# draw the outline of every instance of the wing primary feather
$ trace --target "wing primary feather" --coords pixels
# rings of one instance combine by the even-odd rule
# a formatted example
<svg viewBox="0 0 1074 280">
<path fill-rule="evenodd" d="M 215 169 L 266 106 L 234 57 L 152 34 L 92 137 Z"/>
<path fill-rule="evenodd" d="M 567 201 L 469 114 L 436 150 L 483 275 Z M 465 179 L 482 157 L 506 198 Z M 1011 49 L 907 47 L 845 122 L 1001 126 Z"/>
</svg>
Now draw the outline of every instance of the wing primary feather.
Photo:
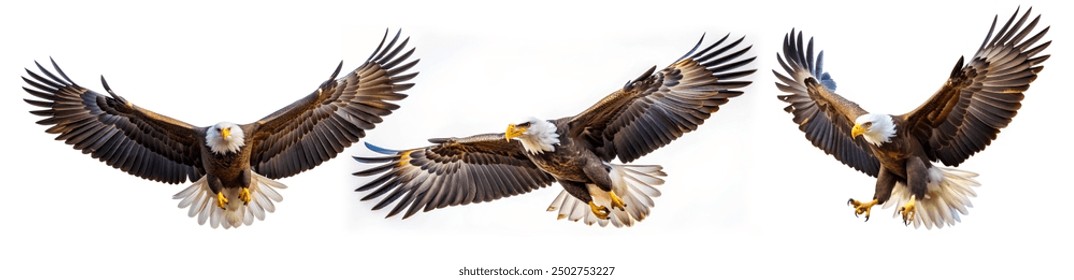
<svg viewBox="0 0 1074 280">
<path fill-rule="evenodd" d="M 656 66 L 654 65 L 644 73 L 635 79 L 633 80 L 636 81 L 641 81 L 646 79 L 651 76 L 652 76 L 656 69 Z"/>
<path fill-rule="evenodd" d="M 820 70 L 815 62 L 814 51 L 814 38 L 811 37 L 808 42 L 807 46 L 806 57 L 806 62 L 808 70 L 812 73 L 816 74 Z"/>
<path fill-rule="evenodd" d="M 51 89 L 48 85 L 44 85 L 34 80 L 26 78 L 27 77 L 22 77 L 23 81 L 35 88 L 39 90 L 53 92 L 51 91 L 56 91 L 59 86 L 52 88 Z M 29 75 L 35 79 L 38 79 L 44 81 L 44 80 L 37 77 L 40 77 L 36 75 L 31 72 L 27 72 L 32 74 Z"/>
<path fill-rule="evenodd" d="M 824 52 L 822 49 L 818 54 L 816 60 L 816 65 L 817 74 L 824 75 L 823 64 Z M 829 90 L 833 90 L 834 92 L 834 88 L 830 88 Z M 812 37 L 811 39 L 811 46 L 812 44 Z M 821 77 L 822 79 L 823 81 L 823 77 Z"/>
<path fill-rule="evenodd" d="M 114 93 L 108 84 L 103 75 L 100 76 L 100 77 L 102 85 L 105 89 L 107 93 L 115 99 L 127 105 L 127 101 L 123 98 Z"/>
<path fill-rule="evenodd" d="M 697 59 L 698 56 L 709 54 L 712 49 L 721 44 L 729 38 L 730 34 L 730 32 L 723 37 L 710 45 L 704 49 L 698 52 L 693 54 L 693 58 L 696 60 L 702 61 L 705 59 Z"/>
<path fill-rule="evenodd" d="M 334 80 L 336 79 L 341 71 L 344 62 L 342 59 L 337 66 L 338 67 L 334 70 L 329 79 L 329 81 Z"/>
<path fill-rule="evenodd" d="M 367 59 L 366 61 L 373 61 L 373 57 L 375 57 L 380 51 L 383 48 L 390 30 L 389 28 L 386 28 L 382 40 L 378 46 L 371 54 Z"/>
<path fill-rule="evenodd" d="M 404 61 L 405 61 L 415 52 L 416 48 L 411 48 L 411 49 L 402 55 L 391 61 L 383 65 L 383 68 L 387 69 L 391 69 L 395 71 L 401 72 L 407 70 L 405 69 L 401 70 L 395 69 L 394 68 L 396 65 Z M 405 44 L 407 42 L 404 42 L 404 46 Z"/>
<path fill-rule="evenodd" d="M 402 198 L 398 200 L 398 202 L 395 206 L 387 215 L 389 218 L 396 215 L 413 203 L 415 199 L 413 190 L 405 194 Z M 407 218 L 405 215 L 403 219 Z"/>
<path fill-rule="evenodd" d="M 64 72 L 58 65 L 52 57 L 49 57 L 50 61 L 54 68 L 60 76 L 64 78 L 64 81 L 70 84 L 75 85 L 75 84 Z"/>
<path fill-rule="evenodd" d="M 398 46 L 390 50 L 382 59 L 390 59 L 396 56 L 399 52 L 404 50 L 410 39 L 409 37 L 402 41 Z M 391 67 L 387 65 L 393 61 L 378 61 L 378 63 L 382 64 L 384 69 L 390 69 Z M 397 36 L 398 38 L 398 33 Z"/>
<path fill-rule="evenodd" d="M 381 163 L 396 160 L 394 159 L 400 158 L 399 157 L 395 155 L 394 155 L 389 156 L 371 157 L 353 156 L 352 158 L 361 163 Z"/>
<path fill-rule="evenodd" d="M 962 71 L 962 70 L 964 63 L 964 56 L 962 56 L 958 61 L 954 67 L 951 72 L 950 77 L 958 77 Z"/>
<path fill-rule="evenodd" d="M 40 107 L 51 108 L 54 103 L 36 100 L 30 99 L 22 99 L 29 104 Z M 53 111 L 54 110 L 36 110 L 30 112 L 34 114 L 41 116 L 51 116 Z M 45 124 L 40 122 L 39 122 L 39 124 Z"/>
<path fill-rule="evenodd" d="M 404 65 L 403 65 L 396 68 L 392 68 L 389 70 L 389 74 L 392 75 L 408 70 L 421 61 L 420 59 L 416 59 Z M 410 75 L 411 78 L 421 72 L 416 72 Z M 406 81 L 404 80 L 392 80 L 395 81 Z"/>
<path fill-rule="evenodd" d="M 394 161 L 386 163 L 379 166 L 374 167 L 367 169 L 361 170 L 353 173 L 353 175 L 363 177 L 375 175 L 383 172 L 392 170 L 398 163 Z"/>
<path fill-rule="evenodd" d="M 365 146 L 369 149 L 375 152 L 383 154 L 397 154 L 401 152 L 401 151 L 384 148 L 377 146 L 374 145 L 368 142 L 365 142 Z"/>
<path fill-rule="evenodd" d="M 387 206 L 396 201 L 405 193 L 407 193 L 409 185 L 404 185 L 396 188 L 373 207 L 372 210 L 378 210 L 382 209 Z M 393 210 L 393 211 L 385 217 L 390 217 L 394 215 L 399 211 Z M 406 201 L 399 201 L 399 205 L 405 205 Z M 387 189 L 392 189 L 390 188 L 384 188 Z M 394 208 L 399 208 L 398 206 Z"/>
<path fill-rule="evenodd" d="M 391 180 L 385 183 L 372 192 L 361 198 L 360 201 L 367 201 L 378 197 L 382 195 L 388 191 L 400 185 L 400 180 L 396 177 L 391 177 Z M 390 177 L 388 174 L 383 177 Z M 369 186 L 375 186 L 374 184 Z"/>
<path fill-rule="evenodd" d="M 985 39 L 984 39 L 979 48 L 979 50 L 983 50 L 988 44 L 992 37 L 993 33 L 995 30 L 996 24 L 998 21 L 998 15 L 994 16 L 993 21 Z"/>
<path fill-rule="evenodd" d="M 744 77 L 750 75 L 754 74 L 758 69 L 747 69 L 749 70 L 744 70 L 732 72 L 722 73 L 716 75 L 717 79 L 722 80 L 730 80 Z M 735 64 L 744 65 L 749 63 L 755 60 L 755 56 L 751 58 L 747 59 L 740 62 L 736 62 Z M 731 70 L 730 69 L 720 69 L 723 70 Z M 751 82 L 750 80 L 745 82 Z"/>
<path fill-rule="evenodd" d="M 382 58 L 386 57 L 386 54 L 392 51 L 397 41 L 401 35 L 401 29 L 399 33 L 398 31 L 396 34 L 390 42 L 374 57 L 371 60 L 369 60 L 379 64 L 379 62 Z"/>
<path fill-rule="evenodd" d="M 378 186 L 382 184 L 392 178 L 392 174 L 385 174 L 385 175 L 378 177 L 372 181 L 369 182 L 363 185 L 356 189 L 355 188 L 355 192 L 365 191 L 375 186 Z"/>
<path fill-rule="evenodd" d="M 724 71 L 732 70 L 745 65 L 751 62 L 757 58 L 753 57 L 748 58 L 735 62 L 722 65 L 724 63 L 738 57 L 747 52 L 753 47 L 749 46 L 734 53 L 720 58 L 716 60 L 704 63 L 708 65 L 720 65 L 715 67 L 707 69 L 717 75 L 718 75 Z M 756 69 L 750 69 L 750 71 L 754 71 Z"/>
<path fill-rule="evenodd" d="M 440 144 L 452 141 L 452 138 L 431 138 L 427 140 L 430 141 L 428 142 L 435 144 Z"/>
<path fill-rule="evenodd" d="M 695 51 L 699 48 L 704 40 L 704 38 L 707 33 L 703 33 L 703 34 L 699 40 L 692 49 L 675 61 L 680 61 L 684 59 L 689 56 L 693 55 Z"/>
<path fill-rule="evenodd" d="M 1044 55 L 1039 57 L 1038 57 L 1028 60 L 1029 63 L 1038 64 L 1043 62 L 1049 58 L 1050 58 L 1050 55 Z M 1043 68 L 1043 66 L 1036 66 L 1032 68 L 1031 69 L 1032 73 L 1039 73 Z"/>
<path fill-rule="evenodd" d="M 1029 15 L 1032 10 L 1030 7 L 1022 17 L 1017 17 L 1017 10 L 1012 16 L 1010 23 L 1016 18 L 1019 20 L 1010 28 L 1010 32 L 1006 32 L 1002 38 L 998 41 L 1002 43 L 1008 42 L 1012 39 L 1016 32 L 1015 31 L 1019 30 L 1025 22 Z"/>
<path fill-rule="evenodd" d="M 54 95 L 49 94 L 36 90 L 28 88 L 24 86 L 25 87 L 22 87 L 25 91 L 36 97 L 47 100 L 53 101 L 57 101 L 59 97 Z"/>
<path fill-rule="evenodd" d="M 1022 29 L 1018 34 L 1011 38 L 1011 42 L 1018 42 L 1020 41 L 1032 31 L 1036 26 L 1039 23 L 1040 15 L 1036 16 L 1031 22 Z"/>
<path fill-rule="evenodd" d="M 393 83 L 405 81 L 409 80 L 415 77 L 420 73 L 417 72 L 408 74 L 402 75 L 391 78 L 391 80 Z M 396 84 L 391 88 L 395 91 L 403 91 L 413 86 L 413 84 Z M 413 61 L 415 62 L 409 64 L 408 67 L 416 63 L 418 61 Z M 390 98 L 386 98 L 384 99 L 393 100 Z"/>
<path fill-rule="evenodd" d="M 37 61 L 34 61 L 35 65 L 39 68 L 42 73 L 46 75 L 51 79 L 49 82 L 58 83 L 58 82 L 62 82 L 62 80 L 58 78 L 53 74 L 40 65 Z M 63 86 L 57 86 L 57 88 L 61 87 Z"/>
<path fill-rule="evenodd" d="M 989 45 L 996 45 L 1002 42 L 1004 36 L 998 36 L 1004 34 L 1005 34 L 1010 27 L 1014 20 L 1017 16 L 1020 9 L 1020 6 L 1015 12 L 1006 22 L 1001 29 L 997 32 L 997 36 L 993 38 Z"/>
<path fill-rule="evenodd" d="M 1040 32 L 1016 47 L 1016 48 L 1021 49 L 1034 43 L 1044 36 L 1050 29 L 1050 26 L 1046 27 Z M 1038 53 L 1041 50 L 1048 45 L 1050 45 L 1051 41 L 1048 41 L 1038 46 L 1026 51 L 1025 52 L 1027 57 L 1032 57 Z"/>
<path fill-rule="evenodd" d="M 744 36 L 736 40 L 717 50 L 707 54 L 702 57 L 696 59 L 699 61 L 706 61 L 717 55 L 722 54 L 731 49 L 735 47 L 743 41 L 745 37 Z M 728 61 L 737 57 L 743 54 L 751 48 L 748 47 L 725 56 L 708 63 L 709 64 L 719 64 Z"/>
<path fill-rule="evenodd" d="M 27 79 L 26 77 L 22 77 L 23 80 L 39 90 L 50 91 L 55 91 L 65 86 L 52 80 L 45 78 L 30 70 L 26 69 L 27 74 L 33 79 Z"/>
</svg>

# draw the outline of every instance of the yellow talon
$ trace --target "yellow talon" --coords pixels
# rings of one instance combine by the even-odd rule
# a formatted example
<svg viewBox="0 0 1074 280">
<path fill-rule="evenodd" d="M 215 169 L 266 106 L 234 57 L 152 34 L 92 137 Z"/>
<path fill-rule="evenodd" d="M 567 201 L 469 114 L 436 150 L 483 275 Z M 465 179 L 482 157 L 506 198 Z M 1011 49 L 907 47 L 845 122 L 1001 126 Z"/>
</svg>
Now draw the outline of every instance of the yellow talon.
<svg viewBox="0 0 1074 280">
<path fill-rule="evenodd" d="M 226 209 L 225 205 L 228 203 L 228 199 L 224 196 L 223 192 L 218 192 L 217 195 L 217 206 L 222 209 Z"/>
<path fill-rule="evenodd" d="M 855 208 L 855 216 L 857 217 L 864 213 L 866 223 L 869 220 L 871 212 L 871 208 L 877 204 L 878 200 L 875 199 L 871 201 L 867 202 L 860 202 L 853 199 L 849 199 L 848 204 Z"/>
<path fill-rule="evenodd" d="M 594 203 L 590 200 L 589 205 L 591 207 L 591 211 L 599 218 L 603 220 L 609 219 L 608 218 L 610 211 L 604 206 L 599 206 Z"/>
<path fill-rule="evenodd" d="M 898 209 L 898 213 L 901 214 L 905 225 L 910 225 L 913 221 L 915 217 L 916 212 L 915 208 L 916 196 L 912 195 L 910 200 L 908 202 Z"/>
<path fill-rule="evenodd" d="M 251 200 L 252 197 L 249 188 L 243 187 L 241 190 L 239 194 L 239 198 L 245 203 L 243 204 L 248 204 Z"/>
<path fill-rule="evenodd" d="M 622 201 L 620 197 L 619 197 L 613 192 L 609 192 L 610 195 L 612 208 L 617 208 L 620 210 L 625 211 L 626 204 Z"/>
</svg>

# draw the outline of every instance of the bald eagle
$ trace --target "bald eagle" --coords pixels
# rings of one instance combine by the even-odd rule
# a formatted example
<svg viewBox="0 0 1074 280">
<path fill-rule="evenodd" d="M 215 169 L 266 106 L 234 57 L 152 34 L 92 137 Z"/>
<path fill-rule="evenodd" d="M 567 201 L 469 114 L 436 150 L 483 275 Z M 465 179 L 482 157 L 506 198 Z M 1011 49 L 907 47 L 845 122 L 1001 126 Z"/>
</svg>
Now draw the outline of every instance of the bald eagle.
<svg viewBox="0 0 1074 280">
<path fill-rule="evenodd" d="M 835 82 L 823 68 L 823 51 L 814 58 L 812 38 L 803 49 L 803 34 L 792 31 L 784 38 L 783 55 L 776 54 L 785 74 L 772 70 L 779 80 L 775 85 L 787 94 L 778 97 L 789 104 L 784 110 L 792 114 L 794 121 L 814 145 L 852 168 L 877 178 L 873 199 L 865 201 L 849 199 L 856 216 L 863 214 L 868 221 L 873 205 L 882 204 L 886 208 L 892 205 L 901 205 L 894 215 L 901 215 L 905 224 L 929 228 L 955 224 L 971 205 L 969 198 L 976 195 L 972 187 L 979 186 L 976 173 L 933 165 L 937 162 L 956 167 L 972 155 L 984 149 L 1015 116 L 1026 91 L 1042 69 L 1041 63 L 1050 57 L 1039 54 L 1050 45 L 1050 41 L 1038 44 L 1049 28 L 1031 34 L 1039 22 L 1039 15 L 1029 21 L 1031 8 L 1020 17 L 1017 10 L 996 33 L 997 15 L 977 53 L 967 62 L 960 57 L 944 84 L 930 99 L 913 111 L 900 115 L 871 113 L 835 93 Z"/>
<path fill-rule="evenodd" d="M 704 37 L 685 55 L 669 66 L 658 71 L 653 67 L 578 115 L 548 120 L 534 118 L 508 126 L 504 133 L 492 133 L 460 138 L 430 138 L 431 146 L 402 150 L 390 150 L 366 143 L 367 147 L 385 156 L 357 156 L 356 161 L 380 165 L 353 173 L 358 176 L 378 176 L 355 190 L 372 191 L 361 200 L 383 197 L 372 209 L 379 210 L 394 202 L 399 201 L 386 216 L 390 217 L 405 210 L 404 219 L 418 212 L 451 206 L 483 202 L 524 193 L 558 182 L 564 189 L 546 210 L 559 212 L 558 217 L 590 224 L 628 226 L 645 218 L 654 204 L 652 198 L 661 194 L 654 186 L 662 184 L 665 174 L 658 165 L 623 165 L 610 162 L 616 158 L 626 164 L 694 130 L 731 98 L 743 94 L 739 89 L 752 83 L 739 78 L 752 74 L 756 69 L 741 69 L 756 57 L 743 57 L 752 46 L 738 47 L 744 38 L 728 40 L 729 35 L 700 50 Z"/>
<path fill-rule="evenodd" d="M 43 118 L 38 124 L 49 126 L 46 132 L 60 135 L 55 138 L 113 167 L 145 179 L 173 184 L 189 181 L 195 182 L 174 196 L 181 208 L 189 208 L 189 217 L 197 216 L 199 225 L 209 220 L 211 226 L 228 228 L 251 224 L 255 218 L 263 220 L 266 212 L 275 211 L 274 203 L 283 199 L 276 190 L 287 186 L 274 180 L 298 174 L 334 157 L 355 142 L 399 106 L 392 103 L 406 97 L 402 92 L 414 86 L 407 82 L 418 74 L 405 72 L 419 61 L 409 59 L 415 49 L 405 50 L 409 38 L 401 41 L 399 32 L 388 42 L 387 31 L 379 46 L 362 66 L 336 80 L 343 64 L 339 64 L 329 79 L 311 94 L 255 122 L 241 125 L 224 121 L 208 127 L 197 127 L 137 106 L 113 92 L 102 76 L 101 82 L 108 95 L 103 95 L 76 84 L 52 61 L 55 73 L 36 63 L 39 73 L 26 69 L 25 91 L 40 99 L 24 99 L 28 103 L 45 109 L 30 112 Z"/>
</svg>

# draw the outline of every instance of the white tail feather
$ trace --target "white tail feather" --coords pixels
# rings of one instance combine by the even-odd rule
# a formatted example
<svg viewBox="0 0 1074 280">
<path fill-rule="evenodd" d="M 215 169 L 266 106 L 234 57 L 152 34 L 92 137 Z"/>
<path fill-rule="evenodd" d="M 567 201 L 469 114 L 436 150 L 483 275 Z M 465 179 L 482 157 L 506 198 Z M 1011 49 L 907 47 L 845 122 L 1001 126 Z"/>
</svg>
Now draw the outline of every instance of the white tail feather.
<svg viewBox="0 0 1074 280">
<path fill-rule="evenodd" d="M 609 174 L 613 183 L 613 191 L 627 205 L 623 211 L 611 206 L 610 196 L 595 185 L 586 184 L 595 204 L 607 207 L 611 212 L 607 220 L 599 219 L 591 210 L 588 204 L 572 196 L 564 190 L 556 198 L 548 208 L 549 212 L 558 211 L 558 219 L 567 219 L 571 221 L 583 221 L 586 225 L 598 224 L 606 227 L 609 223 L 617 227 L 631 226 L 636 222 L 641 221 L 649 215 L 650 208 L 655 206 L 652 197 L 659 197 L 661 193 L 654 187 L 665 183 L 661 177 L 667 176 L 659 165 L 612 165 Z"/>
<path fill-rule="evenodd" d="M 216 228 L 222 225 L 226 229 L 252 224 L 254 219 L 263 220 L 266 212 L 271 213 L 275 211 L 274 202 L 282 202 L 282 196 L 274 189 L 285 189 L 286 185 L 267 178 L 254 172 L 249 188 L 251 196 L 251 202 L 245 203 L 239 198 L 240 188 L 226 188 L 222 191 L 229 200 L 224 209 L 217 208 L 217 197 L 210 188 L 205 176 L 173 196 L 173 199 L 182 200 L 178 203 L 179 208 L 188 208 L 188 216 L 193 217 L 197 216 L 198 223 L 204 225 L 207 219 L 211 227 Z"/>
<path fill-rule="evenodd" d="M 968 171 L 934 166 L 929 171 L 928 191 L 923 199 L 919 198 L 915 204 L 916 213 L 913 222 L 914 227 L 918 228 L 923 225 L 929 230 L 933 227 L 942 228 L 946 225 L 952 226 L 961 221 L 961 215 L 968 215 L 968 208 L 972 207 L 971 198 L 977 196 L 973 188 L 981 185 L 974 179 L 978 174 Z M 891 198 L 882 206 L 886 209 L 894 205 L 900 207 L 910 200 L 912 194 L 905 184 L 897 183 L 892 192 Z M 899 216 L 896 210 L 895 217 Z"/>
</svg>

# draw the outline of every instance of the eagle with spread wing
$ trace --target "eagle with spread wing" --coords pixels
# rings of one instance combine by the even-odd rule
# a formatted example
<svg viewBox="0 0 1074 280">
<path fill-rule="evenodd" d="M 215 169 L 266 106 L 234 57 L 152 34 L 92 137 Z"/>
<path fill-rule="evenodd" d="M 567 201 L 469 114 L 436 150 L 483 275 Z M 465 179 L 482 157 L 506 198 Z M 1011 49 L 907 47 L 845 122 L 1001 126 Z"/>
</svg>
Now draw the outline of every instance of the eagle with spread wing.
<svg viewBox="0 0 1074 280">
<path fill-rule="evenodd" d="M 90 90 L 75 83 L 52 60 L 53 72 L 37 63 L 38 72 L 26 70 L 24 90 L 38 99 L 24 99 L 29 104 L 45 108 L 30 113 L 43 117 L 37 124 L 49 126 L 46 132 L 59 135 L 55 138 L 113 167 L 142 178 L 172 184 L 184 183 L 188 180 L 195 182 L 174 196 L 181 208 L 188 208 L 190 217 L 198 216 L 199 225 L 209 220 L 211 226 L 228 228 L 249 225 L 256 219 L 263 220 L 266 212 L 272 212 L 283 197 L 275 190 L 287 187 L 276 180 L 298 174 L 334 157 L 355 142 L 399 106 L 393 103 L 407 97 L 402 92 L 414 86 L 409 82 L 417 72 L 407 72 L 420 60 L 410 59 L 415 49 L 407 49 L 409 38 L 400 41 L 400 31 L 390 40 L 386 31 L 379 46 L 363 65 L 337 79 L 343 64 L 339 64 L 328 80 L 324 82 L 311 94 L 255 122 L 241 125 L 224 121 L 208 127 L 194 126 L 140 107 L 113 92 L 102 76 L 101 81 L 107 95 Z"/>
</svg>

